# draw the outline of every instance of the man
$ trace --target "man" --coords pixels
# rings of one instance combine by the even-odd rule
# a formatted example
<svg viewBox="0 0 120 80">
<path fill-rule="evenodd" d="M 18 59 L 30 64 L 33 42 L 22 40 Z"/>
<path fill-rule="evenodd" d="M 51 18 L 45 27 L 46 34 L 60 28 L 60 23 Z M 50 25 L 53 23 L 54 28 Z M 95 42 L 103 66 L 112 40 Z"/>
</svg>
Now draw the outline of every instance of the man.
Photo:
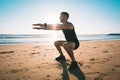
<svg viewBox="0 0 120 80">
<path fill-rule="evenodd" d="M 36 29 L 51 30 L 62 30 L 64 35 L 66 39 L 66 41 L 62 41 L 62 40 L 54 42 L 55 47 L 56 47 L 60 54 L 60 56 L 56 58 L 56 62 L 57 61 L 65 60 L 65 55 L 64 57 L 63 53 L 61 49 L 61 46 L 64 48 L 70 57 L 72 61 L 70 66 L 69 69 L 73 69 L 78 67 L 78 65 L 75 59 L 74 55 L 73 50 L 77 49 L 79 46 L 79 42 L 76 35 L 73 24 L 69 22 L 68 23 L 69 14 L 66 12 L 61 12 L 60 18 L 60 22 L 63 24 L 58 24 L 54 25 L 50 24 L 43 23 L 45 24 L 38 23 L 40 24 L 33 24 L 33 26 L 41 26 L 39 27 L 35 27 L 32 29 Z"/>
</svg>

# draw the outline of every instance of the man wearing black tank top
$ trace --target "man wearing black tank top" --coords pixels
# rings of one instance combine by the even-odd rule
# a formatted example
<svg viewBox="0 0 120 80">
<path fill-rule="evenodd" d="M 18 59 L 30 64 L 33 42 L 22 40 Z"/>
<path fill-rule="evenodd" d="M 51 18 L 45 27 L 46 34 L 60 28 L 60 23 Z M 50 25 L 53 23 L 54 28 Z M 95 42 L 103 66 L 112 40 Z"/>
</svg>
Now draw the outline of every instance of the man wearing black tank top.
<svg viewBox="0 0 120 80">
<path fill-rule="evenodd" d="M 55 47 L 56 47 L 60 54 L 60 56 L 56 58 L 56 61 L 60 61 L 65 60 L 65 57 L 61 49 L 61 46 L 64 48 L 70 57 L 72 61 L 70 66 L 69 69 L 74 69 L 78 67 L 77 61 L 75 59 L 74 55 L 73 50 L 77 49 L 79 46 L 79 42 L 76 35 L 75 31 L 74 26 L 72 23 L 68 22 L 69 14 L 66 12 L 61 12 L 60 17 L 60 22 L 63 24 L 58 24 L 54 25 L 45 23 L 43 24 L 39 23 L 37 24 L 33 24 L 33 26 L 41 26 L 39 27 L 35 27 L 32 29 L 36 29 L 51 30 L 62 30 L 63 33 L 65 37 L 66 41 L 61 40 L 54 42 Z"/>
</svg>

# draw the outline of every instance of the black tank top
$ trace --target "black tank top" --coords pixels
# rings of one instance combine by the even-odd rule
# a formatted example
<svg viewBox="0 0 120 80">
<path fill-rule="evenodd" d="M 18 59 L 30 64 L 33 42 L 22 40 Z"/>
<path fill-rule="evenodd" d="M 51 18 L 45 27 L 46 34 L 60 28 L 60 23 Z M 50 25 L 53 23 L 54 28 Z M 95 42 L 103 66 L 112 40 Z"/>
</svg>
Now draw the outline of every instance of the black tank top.
<svg viewBox="0 0 120 80">
<path fill-rule="evenodd" d="M 64 29 L 62 29 L 63 32 L 65 37 L 68 42 L 73 42 L 78 43 L 79 42 L 76 35 L 74 28 L 72 30 Z"/>
</svg>

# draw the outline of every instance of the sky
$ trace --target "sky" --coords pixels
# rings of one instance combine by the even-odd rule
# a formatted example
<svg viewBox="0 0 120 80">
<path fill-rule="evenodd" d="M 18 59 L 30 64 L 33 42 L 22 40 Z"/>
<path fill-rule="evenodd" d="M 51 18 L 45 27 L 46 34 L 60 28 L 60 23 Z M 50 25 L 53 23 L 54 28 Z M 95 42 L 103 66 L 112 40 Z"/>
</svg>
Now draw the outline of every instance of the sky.
<svg viewBox="0 0 120 80">
<path fill-rule="evenodd" d="M 44 23 L 53 24 L 60 23 L 59 18 L 61 12 L 68 12 L 70 16 L 68 21 L 73 23 L 77 34 L 103 34 L 116 33 L 120 33 L 120 0 L 0 0 L 0 34 L 46 34 L 44 33 L 50 34 L 50 33 L 54 34 L 61 33 L 61 31 L 53 31 L 37 30 L 33 30 L 32 27 L 33 27 L 32 24 L 35 23 Z"/>
</svg>

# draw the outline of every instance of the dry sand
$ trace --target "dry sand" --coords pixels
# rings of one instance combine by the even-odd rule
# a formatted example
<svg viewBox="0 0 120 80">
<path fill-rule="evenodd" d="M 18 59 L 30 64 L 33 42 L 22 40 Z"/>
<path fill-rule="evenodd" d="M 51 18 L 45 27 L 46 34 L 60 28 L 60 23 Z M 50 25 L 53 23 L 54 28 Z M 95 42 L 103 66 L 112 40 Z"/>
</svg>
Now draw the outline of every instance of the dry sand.
<svg viewBox="0 0 120 80">
<path fill-rule="evenodd" d="M 71 71 L 68 70 L 71 60 L 70 59 L 66 52 L 63 50 L 64 53 L 67 61 L 59 63 L 60 62 L 55 61 L 55 57 L 59 56 L 58 52 L 54 46 L 55 45 L 49 44 L 31 44 L 11 45 L 6 45 L 0 46 L 0 80 L 78 80 L 80 78 L 79 80 L 81 80 L 83 79 L 85 75 L 86 80 L 120 80 L 120 40 L 115 40 L 113 41 L 103 41 L 85 42 L 81 42 L 81 43 L 80 47 L 76 50 L 74 51 L 76 59 L 78 62 L 79 68 L 75 70 Z"/>
</svg>

